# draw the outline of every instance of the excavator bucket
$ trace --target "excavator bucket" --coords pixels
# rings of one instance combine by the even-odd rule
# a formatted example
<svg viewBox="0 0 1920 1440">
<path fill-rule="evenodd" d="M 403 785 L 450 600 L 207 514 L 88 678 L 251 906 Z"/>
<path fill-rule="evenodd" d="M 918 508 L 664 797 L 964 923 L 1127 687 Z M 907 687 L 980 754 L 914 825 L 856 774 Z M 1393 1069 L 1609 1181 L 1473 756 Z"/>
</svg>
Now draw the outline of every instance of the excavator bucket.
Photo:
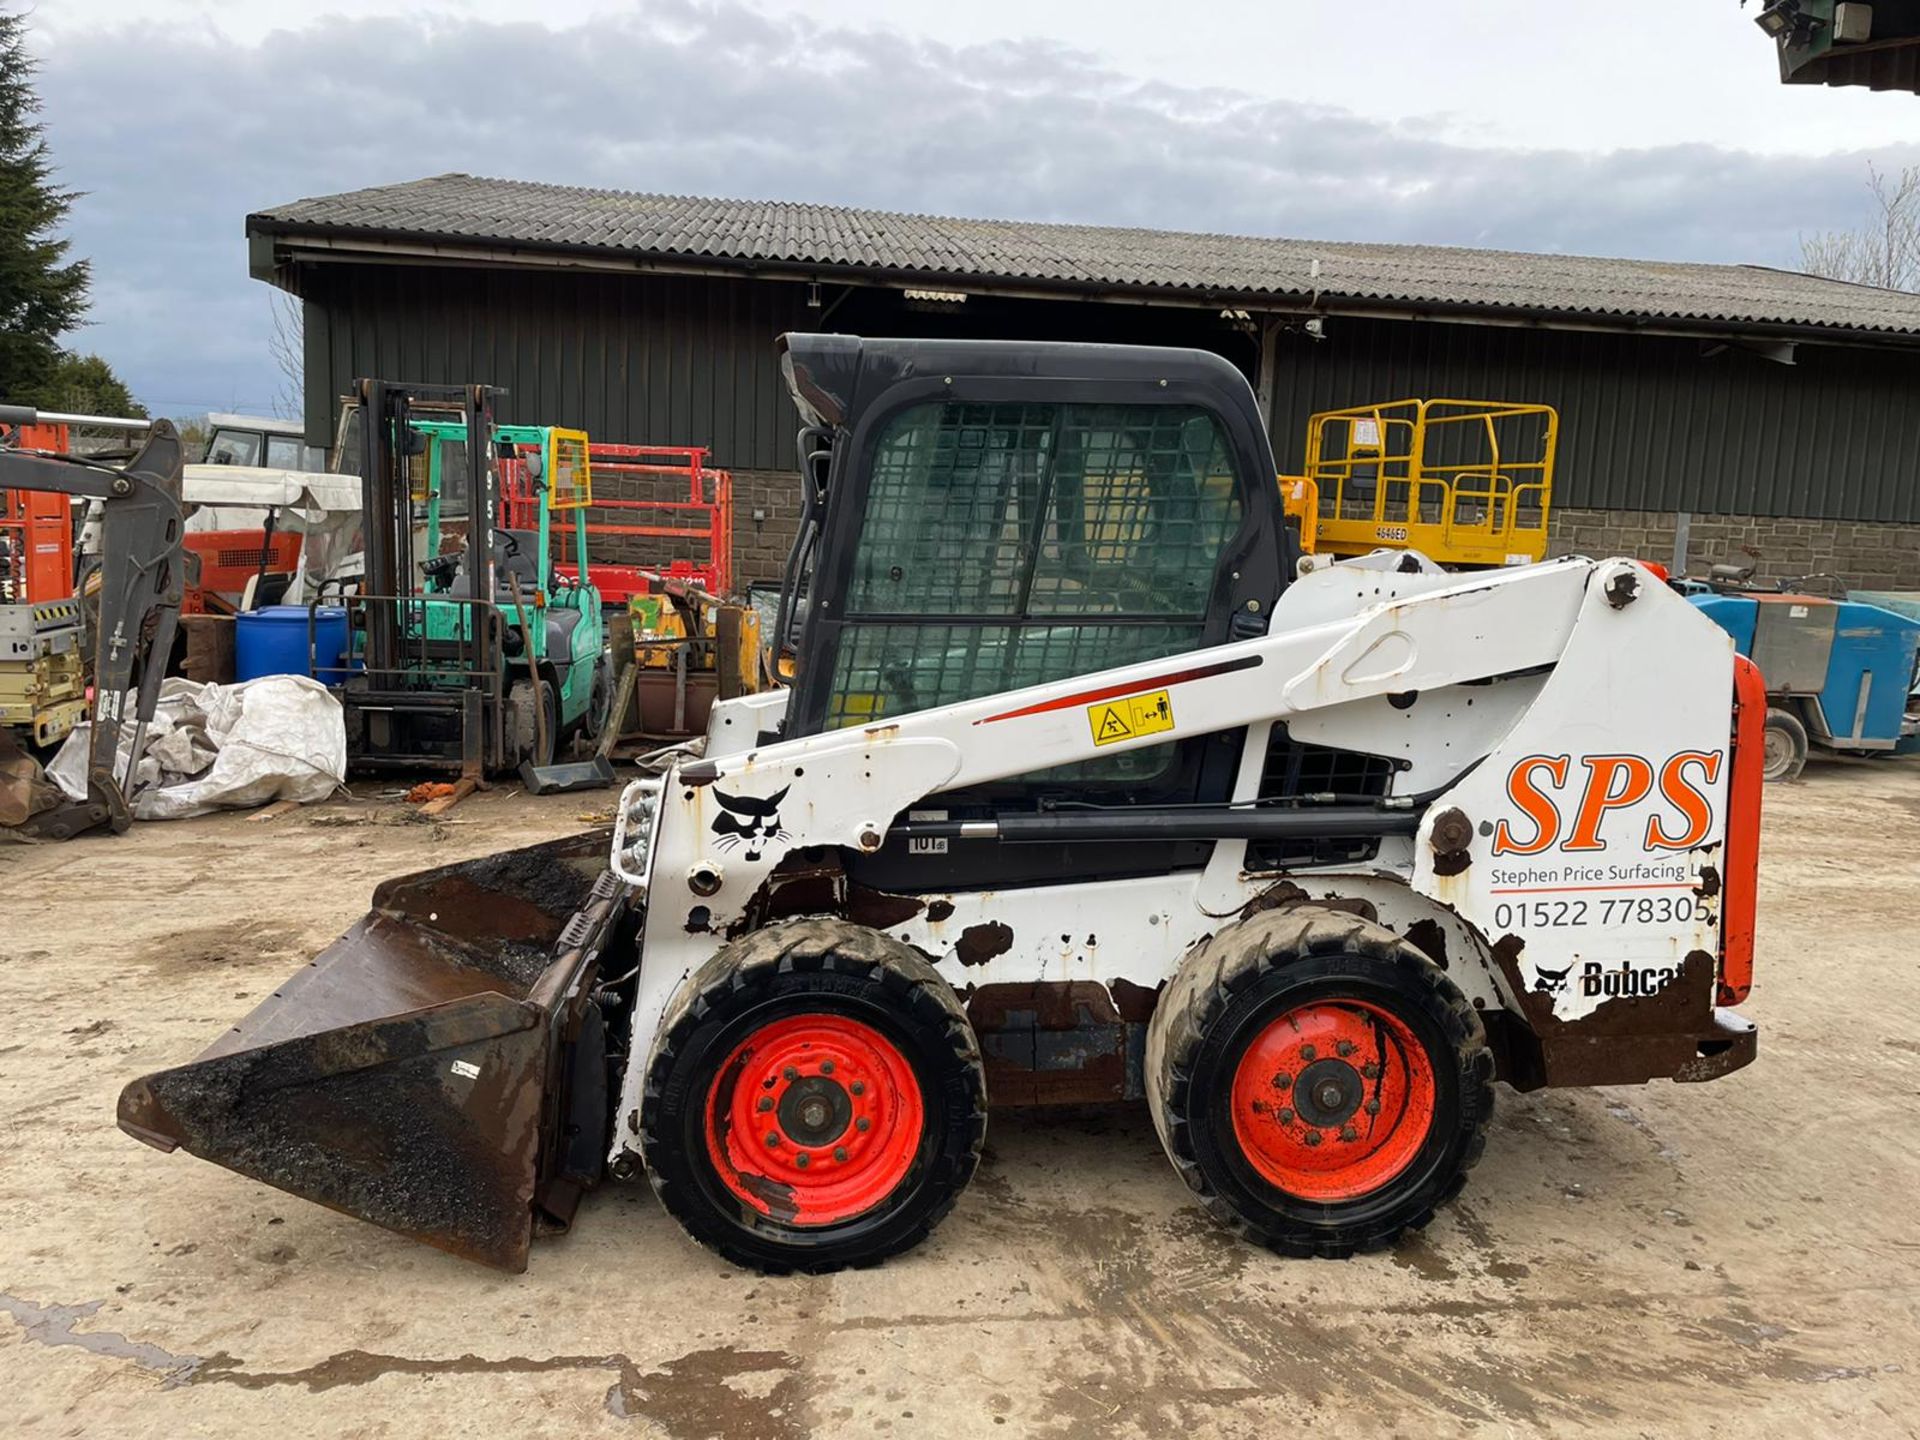
<svg viewBox="0 0 1920 1440">
<path fill-rule="evenodd" d="M 524 1270 L 534 1228 L 565 1229 L 581 1194 L 599 1178 L 607 1131 L 605 1046 L 594 991 L 602 951 L 620 933 L 627 892 L 605 868 L 610 836 L 601 831 L 392 879 L 376 889 L 370 913 L 192 1063 L 146 1076 L 126 1086 L 117 1108 L 121 1129 L 162 1150 L 180 1149 L 263 1182 L 461 1256 L 512 1271 Z"/>
</svg>

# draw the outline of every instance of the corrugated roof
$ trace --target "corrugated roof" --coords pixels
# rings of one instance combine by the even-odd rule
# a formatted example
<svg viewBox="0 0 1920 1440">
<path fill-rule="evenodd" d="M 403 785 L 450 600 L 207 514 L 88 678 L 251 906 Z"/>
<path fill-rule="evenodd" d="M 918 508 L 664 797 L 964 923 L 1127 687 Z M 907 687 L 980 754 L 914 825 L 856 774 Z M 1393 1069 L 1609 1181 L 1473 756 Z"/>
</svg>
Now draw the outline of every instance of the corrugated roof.
<svg viewBox="0 0 1920 1440">
<path fill-rule="evenodd" d="M 1164 293 L 1169 300 L 1206 298 L 1388 309 L 1474 309 L 1695 326 L 1809 327 L 1895 336 L 1920 336 L 1920 294 L 1882 290 L 1758 266 L 1681 263 L 1443 247 L 1312 241 L 1124 228 L 955 218 L 786 202 L 742 201 L 601 190 L 453 174 L 293 202 L 248 217 L 249 234 L 305 234 L 599 253 L 723 268 L 845 269 L 918 280 Z"/>
</svg>

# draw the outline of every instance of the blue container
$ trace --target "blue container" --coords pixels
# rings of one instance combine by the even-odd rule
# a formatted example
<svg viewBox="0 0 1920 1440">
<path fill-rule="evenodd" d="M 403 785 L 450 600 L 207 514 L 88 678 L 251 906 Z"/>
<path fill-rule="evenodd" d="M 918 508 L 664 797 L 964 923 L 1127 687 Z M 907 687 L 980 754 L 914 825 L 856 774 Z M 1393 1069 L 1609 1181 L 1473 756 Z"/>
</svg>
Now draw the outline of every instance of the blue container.
<svg viewBox="0 0 1920 1440">
<path fill-rule="evenodd" d="M 264 676 L 289 674 L 309 676 L 329 685 L 339 684 L 346 676 L 345 657 L 349 641 L 346 608 L 326 605 L 311 612 L 314 623 L 311 670 L 309 656 L 309 607 L 297 605 L 273 605 L 235 616 L 235 679 L 242 682 Z"/>
</svg>

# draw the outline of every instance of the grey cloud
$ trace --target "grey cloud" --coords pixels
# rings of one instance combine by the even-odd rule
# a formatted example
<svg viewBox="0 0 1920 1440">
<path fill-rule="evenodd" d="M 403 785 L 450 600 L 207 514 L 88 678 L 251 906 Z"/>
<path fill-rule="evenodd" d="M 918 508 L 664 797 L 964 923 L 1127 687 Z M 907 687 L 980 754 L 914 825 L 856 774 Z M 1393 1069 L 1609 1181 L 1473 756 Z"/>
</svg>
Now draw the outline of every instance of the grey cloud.
<svg viewBox="0 0 1920 1440">
<path fill-rule="evenodd" d="M 76 247 L 96 260 L 95 323 L 78 341 L 107 355 L 150 403 L 169 411 L 267 402 L 278 387 L 267 360 L 268 297 L 247 275 L 243 215 L 294 198 L 451 170 L 588 185 L 1090 223 L 1793 265 L 1799 232 L 1851 223 L 1860 215 L 1865 156 L 1773 157 L 1696 145 L 1594 153 L 1463 148 L 1347 111 L 1130 77 L 1047 41 L 956 47 L 670 0 L 621 20 L 553 32 L 536 25 L 388 19 L 376 24 L 317 23 L 238 49 L 202 34 L 150 26 L 72 40 L 52 50 L 41 78 L 53 143 L 67 182 L 89 192 L 73 216 Z"/>
</svg>

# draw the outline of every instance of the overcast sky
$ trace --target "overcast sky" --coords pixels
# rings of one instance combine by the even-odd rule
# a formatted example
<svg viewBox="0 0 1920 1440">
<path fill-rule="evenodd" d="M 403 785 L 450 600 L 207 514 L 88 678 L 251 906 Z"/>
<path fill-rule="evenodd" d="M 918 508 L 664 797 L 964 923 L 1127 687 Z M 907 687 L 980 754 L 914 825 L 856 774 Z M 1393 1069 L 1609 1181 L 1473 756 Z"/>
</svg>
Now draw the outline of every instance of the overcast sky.
<svg viewBox="0 0 1920 1440">
<path fill-rule="evenodd" d="M 281 385 L 269 356 L 270 292 L 247 277 L 243 216 L 296 198 L 450 171 L 654 191 L 812 201 L 953 214 L 1796 266 L 1800 234 L 1862 221 L 1867 164 L 1920 164 L 1920 99 L 1779 84 L 1767 41 L 1735 0 L 1575 6 L 1563 0 L 1201 0 L 980 0 L 932 5 L 900 0 L 601 0 L 35 0 L 31 21 L 49 136 L 64 183 L 81 190 L 70 237 L 94 263 L 93 321 L 72 343 L 105 355 L 157 413 L 270 408 Z"/>
</svg>

